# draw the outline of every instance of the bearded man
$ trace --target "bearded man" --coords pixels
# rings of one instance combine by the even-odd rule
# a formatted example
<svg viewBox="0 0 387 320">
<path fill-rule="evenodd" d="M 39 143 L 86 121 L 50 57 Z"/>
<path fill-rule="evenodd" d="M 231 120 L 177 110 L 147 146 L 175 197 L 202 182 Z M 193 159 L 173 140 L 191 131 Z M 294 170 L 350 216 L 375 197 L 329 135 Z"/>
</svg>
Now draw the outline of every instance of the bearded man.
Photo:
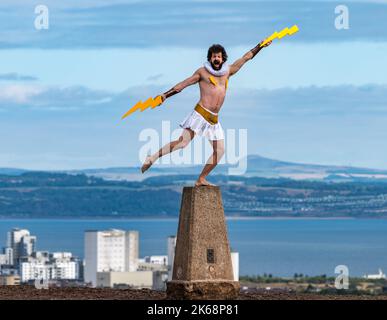
<svg viewBox="0 0 387 320">
<path fill-rule="evenodd" d="M 187 87 L 198 83 L 200 90 L 200 99 L 193 110 L 179 125 L 184 129 L 178 139 L 167 144 L 154 154 L 146 157 L 141 169 L 142 173 L 149 169 L 156 160 L 161 157 L 172 152 L 186 147 L 192 140 L 197 135 L 206 137 L 212 145 L 213 151 L 196 182 L 194 186 L 204 186 L 213 185 L 206 180 L 207 176 L 216 166 L 224 154 L 224 133 L 221 125 L 218 119 L 218 114 L 223 104 L 225 97 L 229 78 L 237 73 L 246 62 L 254 58 L 261 49 L 271 44 L 271 41 L 261 46 L 262 41 L 256 46 L 230 65 L 227 64 L 227 53 L 223 46 L 216 44 L 212 45 L 208 50 L 207 59 L 204 66 L 195 71 L 192 76 L 177 84 L 174 87 L 160 95 L 163 103 L 168 98 L 180 92 Z"/>
</svg>

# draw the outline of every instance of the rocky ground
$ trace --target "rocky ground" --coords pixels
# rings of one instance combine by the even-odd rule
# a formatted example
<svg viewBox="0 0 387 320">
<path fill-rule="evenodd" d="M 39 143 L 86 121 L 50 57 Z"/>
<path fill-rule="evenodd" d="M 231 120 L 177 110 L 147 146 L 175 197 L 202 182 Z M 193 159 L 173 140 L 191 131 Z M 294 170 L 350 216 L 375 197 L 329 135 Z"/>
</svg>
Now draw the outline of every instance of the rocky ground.
<svg viewBox="0 0 387 320">
<path fill-rule="evenodd" d="M 63 288 L 37 289 L 32 286 L 0 286 L 0 300 L 163 300 L 167 299 L 165 292 L 161 292 L 144 289 L 140 290 L 106 289 L 82 288 Z M 387 300 L 387 295 L 369 296 L 371 295 L 336 295 L 306 294 L 283 292 L 278 291 L 274 292 L 248 293 L 241 293 L 238 300 L 375 300 Z"/>
</svg>

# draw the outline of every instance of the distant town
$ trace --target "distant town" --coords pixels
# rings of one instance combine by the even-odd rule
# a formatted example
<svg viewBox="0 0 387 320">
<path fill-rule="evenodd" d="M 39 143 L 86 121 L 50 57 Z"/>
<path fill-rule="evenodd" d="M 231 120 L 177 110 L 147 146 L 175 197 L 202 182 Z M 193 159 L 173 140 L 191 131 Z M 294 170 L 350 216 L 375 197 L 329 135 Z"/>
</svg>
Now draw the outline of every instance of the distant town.
<svg viewBox="0 0 387 320">
<path fill-rule="evenodd" d="M 84 235 L 84 259 L 77 257 L 70 252 L 52 252 L 36 250 L 37 236 L 31 235 L 29 230 L 25 229 L 14 228 L 7 233 L 7 242 L 0 255 L 0 285 L 7 285 L 11 286 L 28 285 L 41 289 L 52 287 L 81 287 L 127 289 L 149 289 L 159 291 L 166 291 L 166 282 L 172 279 L 174 255 L 176 243 L 176 237 L 172 235 L 166 238 L 166 254 L 139 257 L 140 233 L 134 230 L 127 231 L 114 229 L 104 230 L 85 230 Z M 282 278 L 267 274 L 252 276 L 239 276 L 239 253 L 232 250 L 231 255 L 234 279 L 241 282 L 241 290 L 247 293 L 278 292 L 304 292 L 324 294 L 337 293 L 335 286 L 335 278 L 324 275 L 316 276 L 308 276 L 301 274 L 296 274 L 292 277 Z M 346 292 L 352 294 L 387 294 L 387 283 L 386 276 L 380 268 L 376 274 L 365 274 L 362 278 L 351 278 L 350 286 Z"/>
<path fill-rule="evenodd" d="M 29 230 L 25 229 L 14 228 L 7 233 L 7 243 L 0 255 L 0 285 L 20 285 L 27 284 L 42 288 L 51 286 L 70 287 L 78 286 L 114 288 L 144 288 L 156 290 L 165 290 L 166 282 L 172 278 L 174 255 L 176 243 L 176 236 L 169 236 L 166 240 L 166 255 L 156 255 L 139 258 L 139 248 L 140 236 L 138 231 L 127 231 L 114 229 L 101 231 L 97 230 L 86 230 L 84 240 L 84 259 L 73 256 L 71 252 L 60 252 L 36 251 L 37 236 L 30 234 Z M 239 279 L 239 256 L 238 252 L 231 252 L 235 279 Z"/>
</svg>

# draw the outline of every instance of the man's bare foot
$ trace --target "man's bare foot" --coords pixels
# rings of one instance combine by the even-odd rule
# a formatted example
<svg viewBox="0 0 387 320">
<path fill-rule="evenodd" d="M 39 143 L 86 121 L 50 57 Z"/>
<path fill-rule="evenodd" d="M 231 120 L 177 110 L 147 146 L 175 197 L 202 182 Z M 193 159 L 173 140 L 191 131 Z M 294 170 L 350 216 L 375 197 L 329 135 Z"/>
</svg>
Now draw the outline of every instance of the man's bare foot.
<svg viewBox="0 0 387 320">
<path fill-rule="evenodd" d="M 209 182 L 204 178 L 200 178 L 195 182 L 195 185 L 196 187 L 201 186 L 214 186 L 216 185 Z"/>
<path fill-rule="evenodd" d="M 152 165 L 153 163 L 151 157 L 152 156 L 147 156 L 141 168 L 141 172 L 143 173 L 149 169 Z"/>
</svg>

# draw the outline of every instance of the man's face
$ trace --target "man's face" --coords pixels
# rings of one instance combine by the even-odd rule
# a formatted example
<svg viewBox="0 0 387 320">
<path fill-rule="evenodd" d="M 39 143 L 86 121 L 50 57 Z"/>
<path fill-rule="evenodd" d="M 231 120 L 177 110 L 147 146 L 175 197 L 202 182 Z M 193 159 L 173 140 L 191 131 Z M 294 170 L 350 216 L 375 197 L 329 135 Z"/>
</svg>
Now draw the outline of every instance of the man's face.
<svg viewBox="0 0 387 320">
<path fill-rule="evenodd" d="M 212 53 L 212 55 L 210 61 L 211 64 L 213 69 L 216 70 L 220 70 L 222 66 L 223 62 L 223 60 L 222 53 L 220 52 L 218 53 Z"/>
</svg>

